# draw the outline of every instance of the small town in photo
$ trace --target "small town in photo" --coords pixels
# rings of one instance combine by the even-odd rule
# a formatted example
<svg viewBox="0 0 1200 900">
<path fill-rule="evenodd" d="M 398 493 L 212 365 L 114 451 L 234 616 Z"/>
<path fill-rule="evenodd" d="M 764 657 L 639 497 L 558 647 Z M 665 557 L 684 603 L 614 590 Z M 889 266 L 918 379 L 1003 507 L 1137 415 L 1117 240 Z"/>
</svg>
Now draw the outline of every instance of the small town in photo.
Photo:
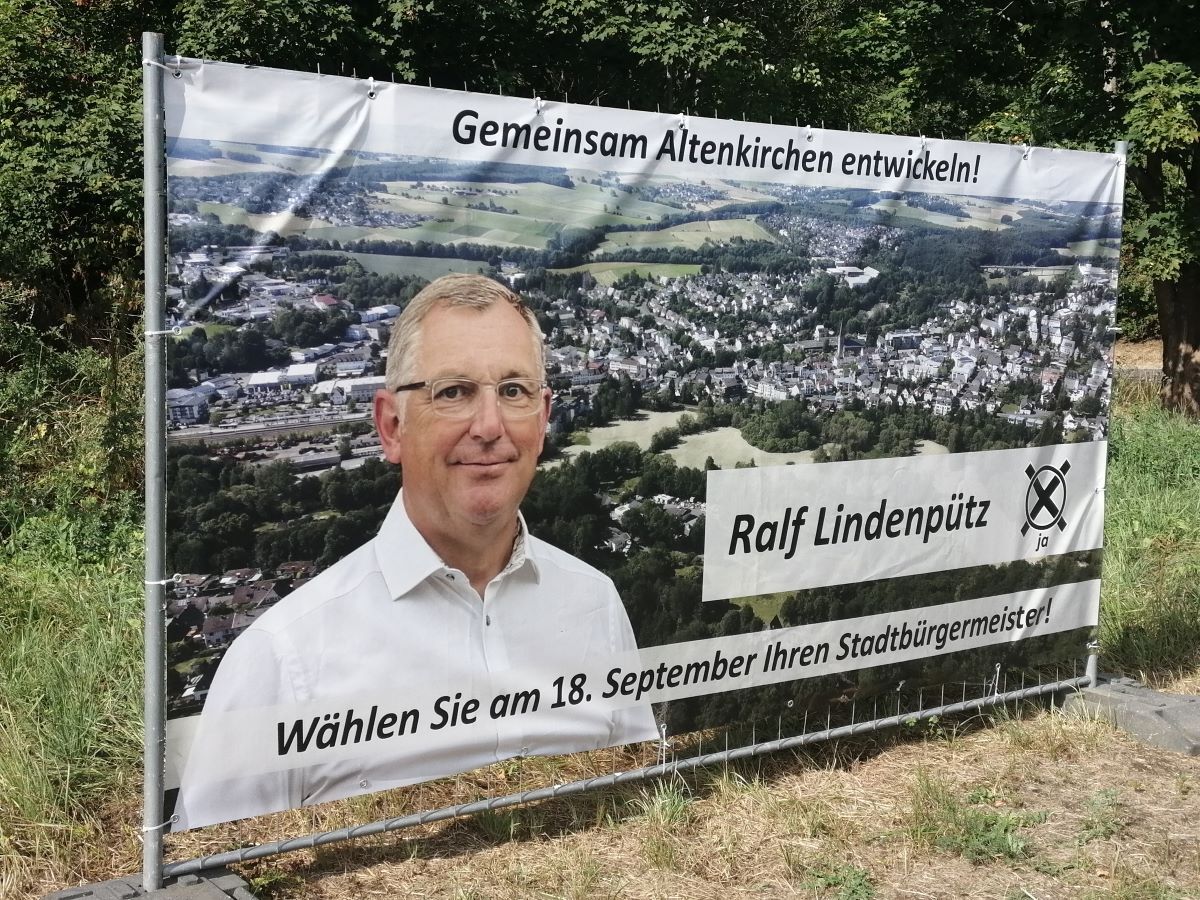
<svg viewBox="0 0 1200 900">
<path fill-rule="evenodd" d="M 476 272 L 507 282 L 536 313 L 546 338 L 552 409 L 541 469 L 523 509 L 532 531 L 614 577 L 642 646 L 839 618 L 880 599 L 930 595 L 936 576 L 859 586 L 855 600 L 838 588 L 701 604 L 706 471 L 751 466 L 802 465 L 1091 441 L 1107 437 L 1121 207 L 1092 203 L 790 185 L 771 181 L 645 178 L 612 172 L 359 153 L 336 159 L 325 149 L 181 140 L 169 144 L 169 306 L 175 334 L 169 352 L 169 571 L 168 678 L 171 716 L 197 714 L 225 647 L 266 609 L 374 534 L 394 495 L 401 473 L 383 460 L 371 422 L 371 398 L 382 385 L 391 328 L 407 301 L 427 282 L 449 272 Z M 1032 565 L 957 572 L 987 595 L 998 577 L 1016 589 L 1086 577 Z M 737 700 L 714 698 L 708 707 L 688 701 L 674 713 L 678 728 L 711 724 L 736 713 Z M 1069 564 L 1098 571 L 1099 552 Z"/>
</svg>

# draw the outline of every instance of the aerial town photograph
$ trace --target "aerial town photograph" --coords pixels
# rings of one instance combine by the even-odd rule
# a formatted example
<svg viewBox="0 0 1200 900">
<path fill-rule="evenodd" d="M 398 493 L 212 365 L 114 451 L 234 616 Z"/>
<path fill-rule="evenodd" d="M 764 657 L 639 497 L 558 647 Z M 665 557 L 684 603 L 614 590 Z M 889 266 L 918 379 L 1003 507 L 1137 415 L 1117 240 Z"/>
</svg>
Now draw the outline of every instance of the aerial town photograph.
<svg viewBox="0 0 1200 900">
<path fill-rule="evenodd" d="M 1121 208 L 1093 203 L 803 186 L 752 180 L 683 180 L 587 170 L 354 153 L 336 159 L 325 149 L 175 139 L 168 147 L 169 305 L 174 334 L 169 353 L 168 571 L 176 572 L 168 615 L 170 715 L 198 714 L 224 648 L 265 610 L 375 533 L 402 477 L 382 456 L 371 422 L 371 398 L 382 385 L 391 325 L 420 287 L 448 272 L 477 272 L 506 282 L 535 311 L 547 341 L 547 379 L 554 401 L 540 470 L 522 509 L 532 532 L 597 566 L 614 578 L 642 647 L 822 621 L 878 610 L 1098 578 L 1100 551 L 928 575 L 702 604 L 706 471 L 739 467 L 812 464 L 1104 440 L 1108 431 Z M 913 676 L 897 665 L 757 691 L 753 703 L 737 693 L 673 701 L 664 719 L 678 731 L 774 712 L 797 698 L 866 692 Z M 920 677 L 930 680 L 1083 644 L 1087 634 L 1069 633 L 926 661 Z"/>
</svg>

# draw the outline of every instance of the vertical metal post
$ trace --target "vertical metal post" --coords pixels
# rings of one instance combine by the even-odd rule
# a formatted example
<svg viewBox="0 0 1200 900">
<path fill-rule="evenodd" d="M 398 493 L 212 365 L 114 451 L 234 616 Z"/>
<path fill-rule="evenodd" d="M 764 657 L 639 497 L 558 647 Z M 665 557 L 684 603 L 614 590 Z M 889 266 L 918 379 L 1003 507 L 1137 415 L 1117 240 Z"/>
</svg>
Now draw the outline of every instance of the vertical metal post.
<svg viewBox="0 0 1200 900">
<path fill-rule="evenodd" d="M 1089 687 L 1096 687 L 1098 679 L 1098 658 L 1097 645 L 1093 643 L 1089 647 L 1089 654 L 1087 660 L 1085 671 L 1085 677 Z"/>
<path fill-rule="evenodd" d="M 1099 658 L 1098 649 L 1098 641 L 1094 641 L 1088 647 L 1089 651 L 1085 669 L 1085 676 L 1089 687 L 1095 687 L 1098 682 L 1098 662 Z M 1114 145 L 1114 153 L 1121 158 L 1122 164 L 1124 164 L 1128 153 L 1129 141 L 1116 141 Z"/>
<path fill-rule="evenodd" d="M 144 204 L 145 458 L 144 694 L 143 887 L 150 892 L 163 886 L 163 793 L 165 758 L 165 622 L 164 587 L 165 469 L 165 344 L 164 321 L 165 227 L 165 151 L 162 55 L 163 35 L 143 32 Z"/>
</svg>

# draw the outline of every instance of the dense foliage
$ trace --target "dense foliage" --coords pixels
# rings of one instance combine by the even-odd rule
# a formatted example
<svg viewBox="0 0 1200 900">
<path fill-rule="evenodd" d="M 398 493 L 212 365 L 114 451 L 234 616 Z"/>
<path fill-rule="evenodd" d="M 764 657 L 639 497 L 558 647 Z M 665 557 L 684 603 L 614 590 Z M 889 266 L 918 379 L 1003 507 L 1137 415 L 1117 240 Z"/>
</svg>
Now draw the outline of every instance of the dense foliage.
<svg viewBox="0 0 1200 900">
<path fill-rule="evenodd" d="M 128 345 L 139 295 L 140 30 L 160 29 L 169 50 L 208 58 L 399 79 L 511 94 L 539 94 L 615 106 L 688 110 L 705 115 L 826 124 L 831 127 L 1109 150 L 1117 139 L 1131 139 L 1121 324 L 1131 337 L 1163 332 L 1169 404 L 1195 412 L 1200 311 L 1200 191 L 1200 63 L 1192 33 L 1194 2 L 1113 5 L 1105 0 L 948 4 L 927 0 L 731 3 L 522 0 L 486 5 L 424 0 L 371 0 L 361 3 L 97 0 L 65 5 L 36 0 L 0 10 L 0 154 L 0 273 L 27 293 L 21 316 L 39 326 L 65 324 L 59 339 L 81 344 L 98 338 Z"/>
</svg>

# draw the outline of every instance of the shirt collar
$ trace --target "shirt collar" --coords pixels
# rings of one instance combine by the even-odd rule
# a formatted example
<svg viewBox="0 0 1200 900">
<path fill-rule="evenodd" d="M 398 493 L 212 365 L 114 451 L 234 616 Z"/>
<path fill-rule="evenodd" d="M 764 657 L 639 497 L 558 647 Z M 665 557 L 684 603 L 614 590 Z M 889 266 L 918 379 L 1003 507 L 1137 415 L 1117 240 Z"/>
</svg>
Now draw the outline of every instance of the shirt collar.
<svg viewBox="0 0 1200 900">
<path fill-rule="evenodd" d="M 398 600 L 432 575 L 448 568 L 446 564 L 426 541 L 409 518 L 403 502 L 401 489 L 381 526 L 374 542 L 376 560 L 390 595 Z M 505 577 L 519 570 L 528 562 L 535 583 L 539 578 L 536 545 L 531 539 L 523 516 L 518 510 L 518 530 L 510 559 L 498 577 Z"/>
<path fill-rule="evenodd" d="M 536 542 L 529 533 L 523 514 L 518 509 L 518 530 L 509 564 L 503 569 L 501 574 L 505 575 L 518 570 L 527 563 L 536 584 L 540 579 L 540 573 Z"/>
</svg>

